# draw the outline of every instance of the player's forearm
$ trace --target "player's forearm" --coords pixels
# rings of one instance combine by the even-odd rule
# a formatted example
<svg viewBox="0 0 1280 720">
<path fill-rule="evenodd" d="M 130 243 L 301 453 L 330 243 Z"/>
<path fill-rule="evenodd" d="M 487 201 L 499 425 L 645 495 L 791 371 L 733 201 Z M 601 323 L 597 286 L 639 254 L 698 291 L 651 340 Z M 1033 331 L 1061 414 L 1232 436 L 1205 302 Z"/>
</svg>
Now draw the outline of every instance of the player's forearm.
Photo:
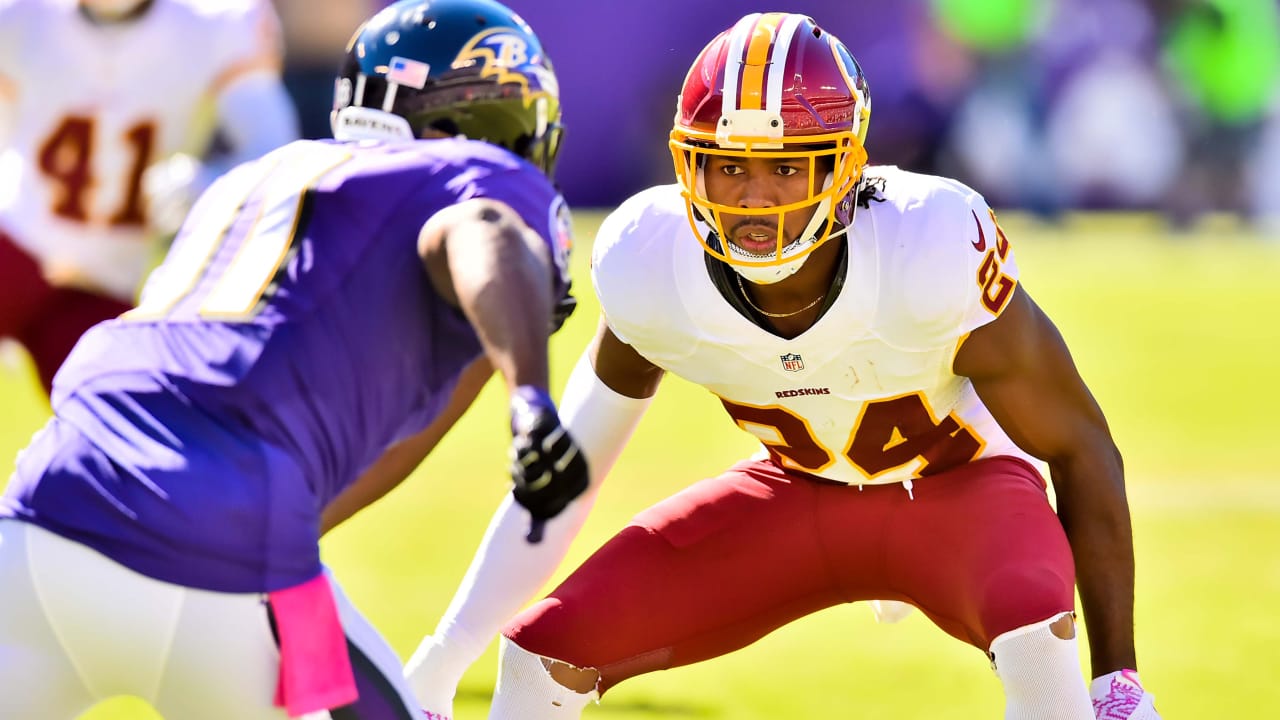
<svg viewBox="0 0 1280 720">
<path fill-rule="evenodd" d="M 469 665 L 475 661 L 506 622 L 528 603 L 550 579 L 566 555 L 573 540 L 581 529 L 599 493 L 593 488 L 574 500 L 561 514 L 547 522 L 540 542 L 536 544 L 525 542 L 529 514 L 508 495 L 495 514 L 459 588 L 435 631 L 435 637 L 448 639 L 452 646 L 465 655 L 464 664 Z"/>
<path fill-rule="evenodd" d="M 1096 451 L 1051 463 L 1059 514 L 1073 552 L 1084 618 L 1088 631 L 1092 671 L 1094 677 L 1125 668 L 1136 669 L 1133 622 L 1134 614 L 1134 565 L 1132 532 L 1120 458 L 1112 445 Z"/>
<path fill-rule="evenodd" d="M 321 534 L 326 533 L 378 499 L 400 484 L 417 467 L 472 404 L 492 373 L 492 368 L 484 357 L 473 362 L 463 370 L 448 402 L 440 413 L 423 431 L 392 446 L 357 479 L 324 508 L 321 518 Z"/>
<path fill-rule="evenodd" d="M 325 534 L 385 495 L 401 483 L 421 462 L 442 433 L 434 427 L 389 449 L 355 481 L 345 489 L 324 508 L 321 515 L 321 535 Z"/>
</svg>

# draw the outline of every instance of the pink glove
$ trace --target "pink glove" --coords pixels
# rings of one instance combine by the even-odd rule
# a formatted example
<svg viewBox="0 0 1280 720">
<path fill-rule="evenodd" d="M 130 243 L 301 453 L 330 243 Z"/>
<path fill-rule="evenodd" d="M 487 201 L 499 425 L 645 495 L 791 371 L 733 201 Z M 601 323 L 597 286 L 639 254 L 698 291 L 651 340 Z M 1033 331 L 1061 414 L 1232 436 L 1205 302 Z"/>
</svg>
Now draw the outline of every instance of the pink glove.
<svg viewBox="0 0 1280 720">
<path fill-rule="evenodd" d="M 1154 706 L 1154 696 L 1143 689 L 1136 670 L 1124 669 L 1093 679 L 1090 690 L 1096 720 L 1161 720 Z"/>
</svg>

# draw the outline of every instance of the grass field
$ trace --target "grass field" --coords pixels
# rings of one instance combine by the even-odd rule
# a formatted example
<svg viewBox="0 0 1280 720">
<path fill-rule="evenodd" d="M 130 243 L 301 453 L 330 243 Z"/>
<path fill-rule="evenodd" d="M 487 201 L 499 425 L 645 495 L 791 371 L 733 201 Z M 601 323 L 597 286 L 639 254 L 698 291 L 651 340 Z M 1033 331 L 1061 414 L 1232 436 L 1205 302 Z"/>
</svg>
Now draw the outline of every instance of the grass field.
<svg viewBox="0 0 1280 720">
<path fill-rule="evenodd" d="M 1138 557 L 1138 648 L 1142 674 L 1165 718 L 1280 718 L 1280 687 L 1274 684 L 1280 650 L 1280 625 L 1272 618 L 1280 603 L 1280 490 L 1276 468 L 1280 356 L 1280 244 L 1264 244 L 1210 230 L 1167 239 L 1157 223 L 1141 218 L 1071 220 L 1049 227 L 1006 216 L 1026 287 L 1056 321 L 1105 411 L 1126 458 Z M 862 604 L 807 617 L 739 653 L 700 665 L 636 678 L 613 691 L 587 718 L 923 718 L 953 720 L 1001 717 L 1002 697 L 982 654 L 945 636 L 917 614 L 897 626 L 878 626 Z M 323 552 L 355 601 L 404 657 L 443 612 L 495 505 L 504 493 L 505 402 L 492 382 L 473 411 L 406 485 L 326 538 Z M 707 392 L 670 377 L 608 482 L 563 574 L 640 509 L 752 450 Z M 0 372 L 0 475 L 48 411 L 22 363 Z M 587 249 L 581 246 L 575 262 L 581 308 L 554 342 L 554 382 L 559 388 L 594 326 L 596 309 L 585 273 Z M 494 646 L 464 679 L 456 710 L 462 720 L 484 718 L 495 674 Z M 153 715 L 133 702 L 113 702 L 87 715 L 95 720 L 140 720 Z M 600 216 L 582 213 L 578 238 L 591 238 Z"/>
</svg>

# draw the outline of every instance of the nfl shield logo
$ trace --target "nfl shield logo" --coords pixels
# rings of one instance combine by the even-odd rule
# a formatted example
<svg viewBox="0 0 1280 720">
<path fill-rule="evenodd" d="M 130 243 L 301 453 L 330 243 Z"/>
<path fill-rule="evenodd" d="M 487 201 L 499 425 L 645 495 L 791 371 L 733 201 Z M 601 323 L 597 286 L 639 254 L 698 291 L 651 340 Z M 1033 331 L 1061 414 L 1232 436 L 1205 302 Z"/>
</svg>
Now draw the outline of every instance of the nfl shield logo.
<svg viewBox="0 0 1280 720">
<path fill-rule="evenodd" d="M 782 355 L 781 354 L 780 359 L 784 370 L 789 371 L 799 371 L 804 369 L 804 363 L 802 358 L 799 354 L 791 353 Z"/>
</svg>

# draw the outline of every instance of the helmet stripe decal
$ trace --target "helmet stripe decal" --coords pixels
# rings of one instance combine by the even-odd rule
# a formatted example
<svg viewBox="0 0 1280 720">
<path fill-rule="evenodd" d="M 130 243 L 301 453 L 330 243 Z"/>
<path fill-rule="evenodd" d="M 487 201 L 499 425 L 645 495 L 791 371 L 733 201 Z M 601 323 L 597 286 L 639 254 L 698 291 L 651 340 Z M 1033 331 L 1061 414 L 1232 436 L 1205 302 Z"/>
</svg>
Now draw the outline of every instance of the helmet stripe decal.
<svg viewBox="0 0 1280 720">
<path fill-rule="evenodd" d="M 750 40 L 746 45 L 743 65 L 739 109 L 754 110 L 763 109 L 765 72 L 779 25 L 786 16 L 781 13 L 769 13 L 762 16 L 751 31 Z"/>
<path fill-rule="evenodd" d="M 724 86 L 722 90 L 722 114 L 738 109 L 737 104 L 741 62 L 747 41 L 761 14 L 755 13 L 742 17 L 730 32 L 729 43 L 725 61 L 725 69 Z"/>
<path fill-rule="evenodd" d="M 850 74 L 836 45 L 830 41 L 831 35 L 827 37 L 836 65 L 845 81 L 855 102 L 855 108 L 850 121 L 853 127 L 857 129 L 859 141 L 864 143 L 867 130 L 867 119 L 869 115 L 869 107 L 864 92 L 864 88 L 860 87 L 858 81 Z"/>
<path fill-rule="evenodd" d="M 777 32 L 776 39 L 770 54 L 769 74 L 767 80 L 765 109 L 771 112 L 781 112 L 782 92 L 785 81 L 784 75 L 786 70 L 789 48 L 800 24 L 806 17 L 799 14 L 787 14 L 783 20 Z"/>
</svg>

